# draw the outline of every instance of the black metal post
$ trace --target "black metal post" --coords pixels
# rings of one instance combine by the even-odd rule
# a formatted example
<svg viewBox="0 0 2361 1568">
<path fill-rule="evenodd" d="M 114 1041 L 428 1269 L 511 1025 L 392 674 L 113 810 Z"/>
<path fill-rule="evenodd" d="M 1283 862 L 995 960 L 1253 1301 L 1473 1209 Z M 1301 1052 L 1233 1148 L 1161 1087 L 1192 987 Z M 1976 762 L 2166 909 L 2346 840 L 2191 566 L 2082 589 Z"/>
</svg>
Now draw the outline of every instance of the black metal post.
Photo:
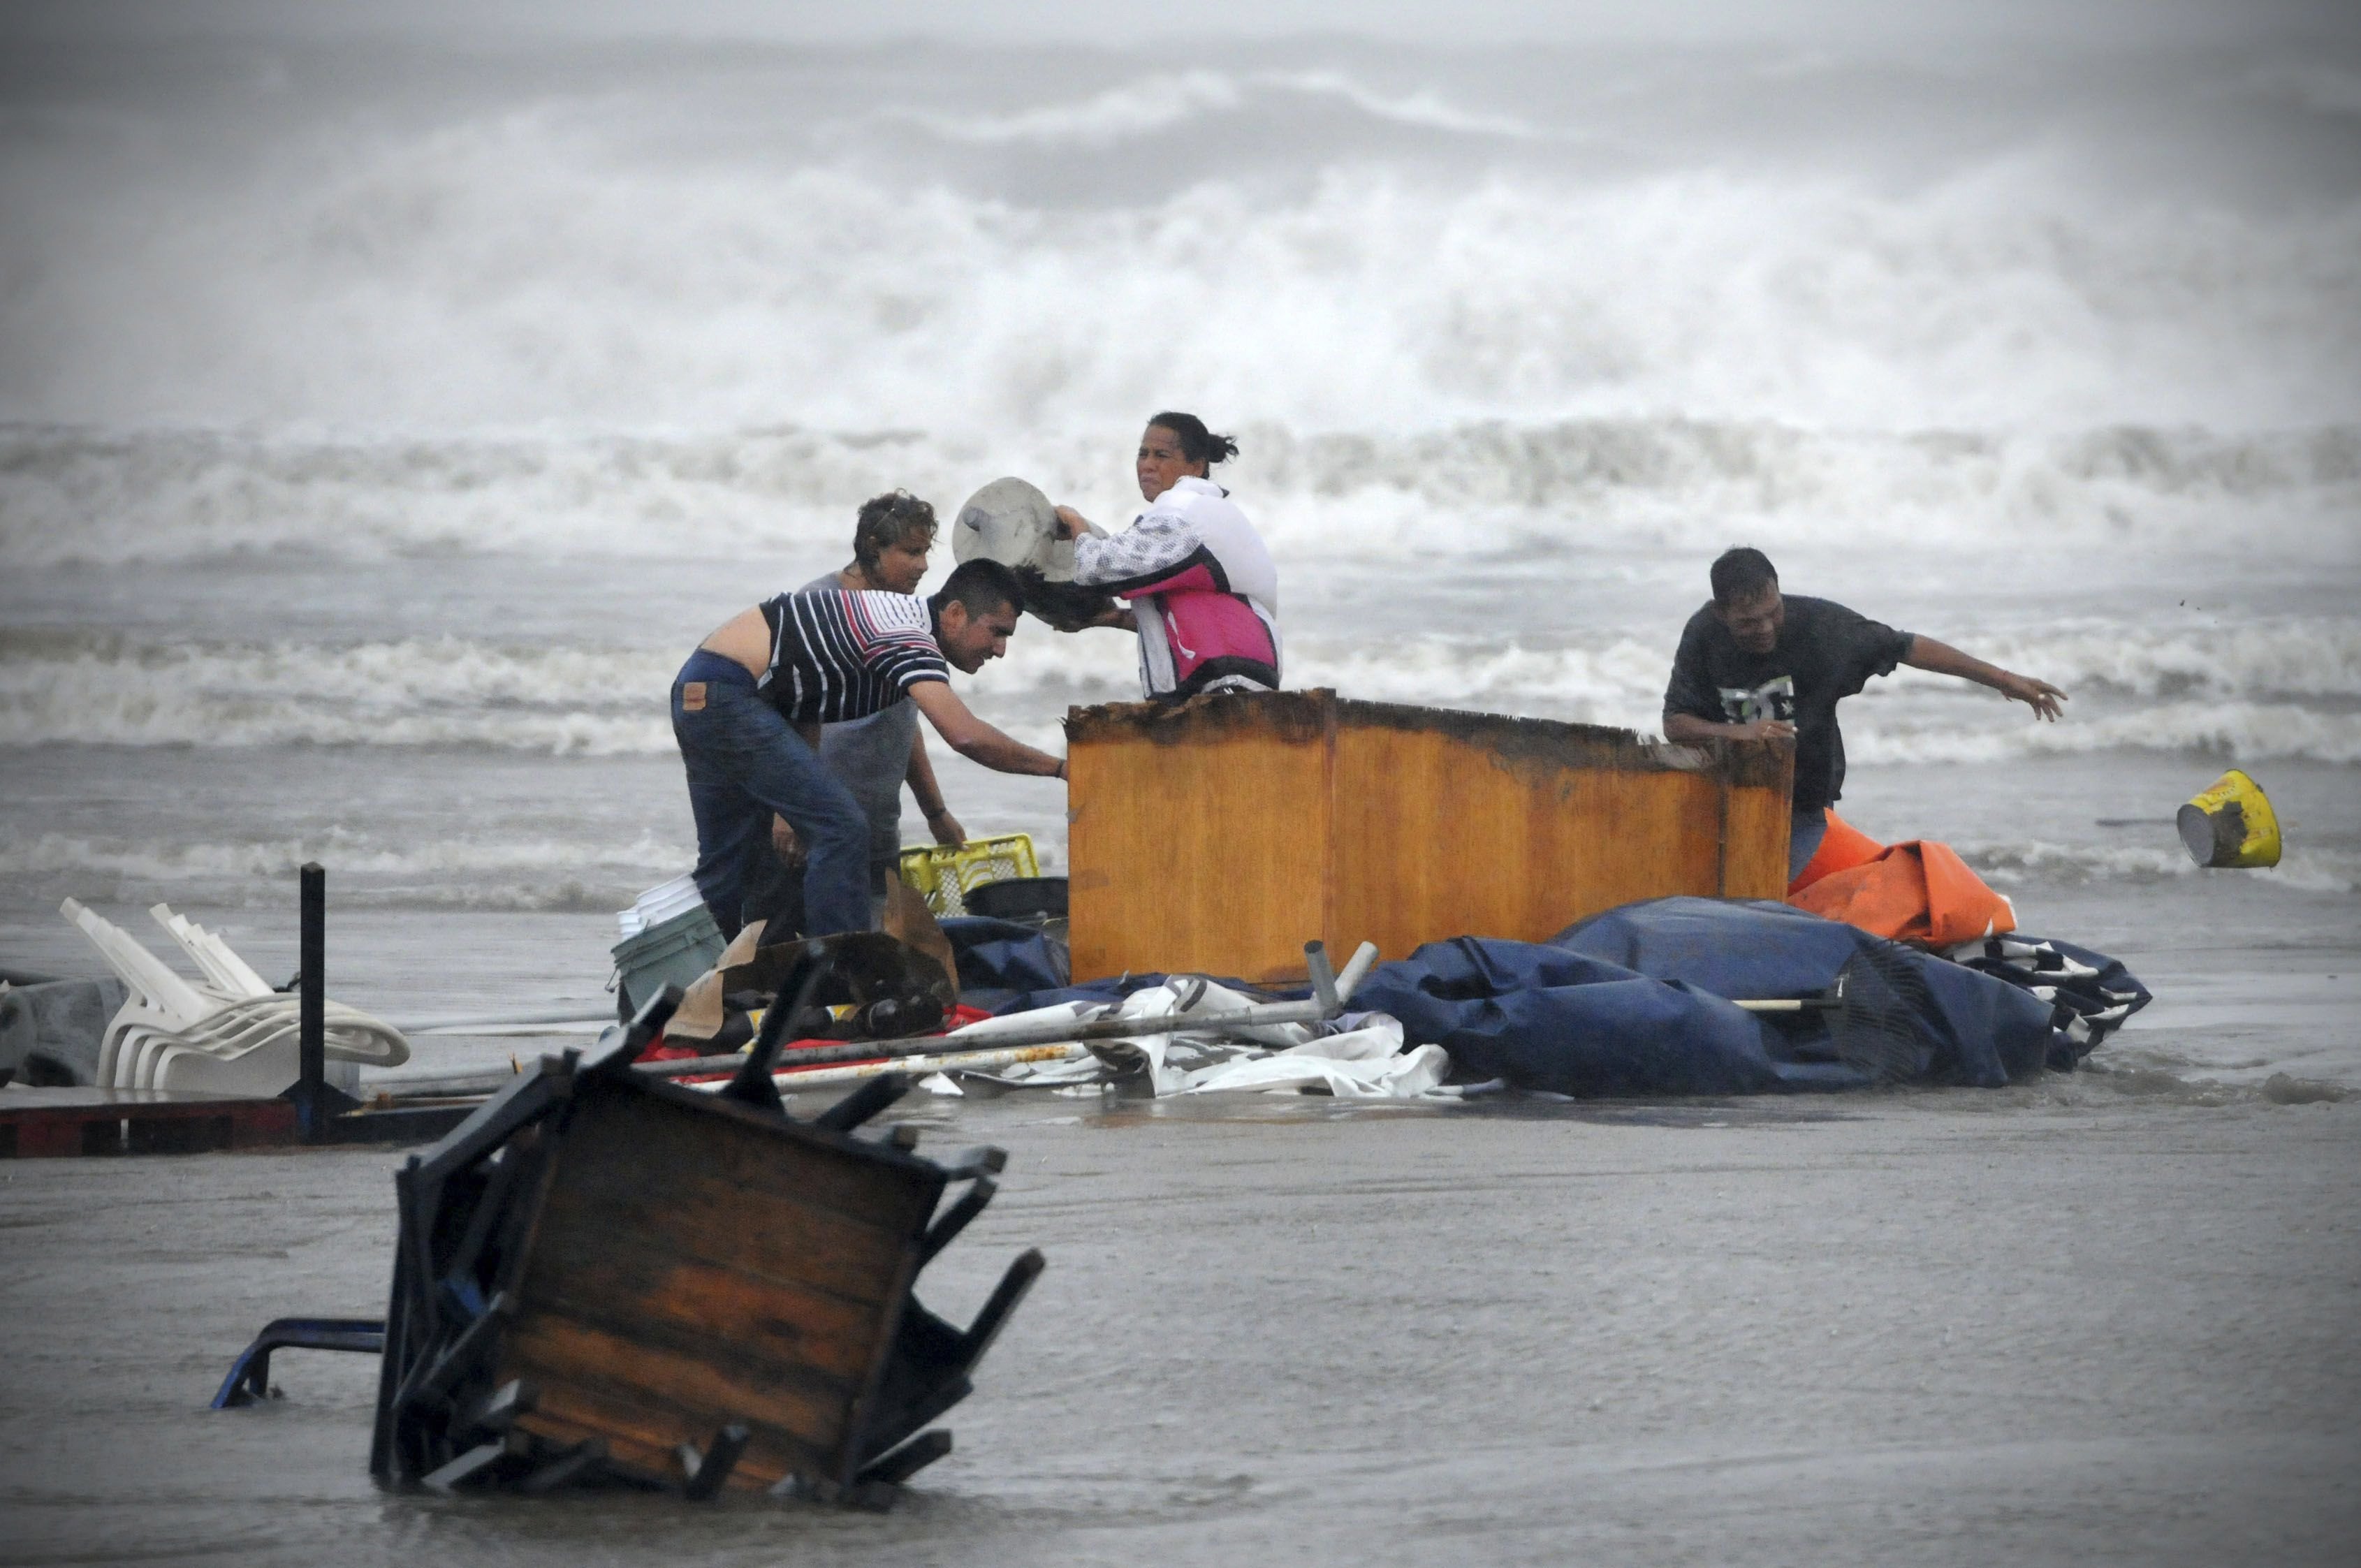
<svg viewBox="0 0 2361 1568">
<path fill-rule="evenodd" d="M 317 1142 L 325 1135 L 328 1119 L 356 1103 L 324 1083 L 324 968 L 325 872 L 318 862 L 306 862 L 301 869 L 299 1007 L 299 1077 L 284 1095 L 295 1104 L 300 1133 L 305 1142 Z"/>
<path fill-rule="evenodd" d="M 324 1083 L 324 868 L 317 862 L 305 862 L 301 869 L 300 958 L 300 1080 L 309 1099 L 314 1099 Z"/>
</svg>

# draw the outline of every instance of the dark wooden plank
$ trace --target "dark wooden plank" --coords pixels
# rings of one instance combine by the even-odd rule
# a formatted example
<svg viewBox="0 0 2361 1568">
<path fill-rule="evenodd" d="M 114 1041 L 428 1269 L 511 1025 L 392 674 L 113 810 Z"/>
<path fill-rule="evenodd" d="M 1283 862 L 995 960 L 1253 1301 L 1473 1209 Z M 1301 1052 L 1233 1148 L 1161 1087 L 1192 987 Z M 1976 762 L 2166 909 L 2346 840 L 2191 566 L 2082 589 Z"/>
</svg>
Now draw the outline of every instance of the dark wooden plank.
<svg viewBox="0 0 2361 1568">
<path fill-rule="evenodd" d="M 577 1255 L 568 1267 L 529 1270 L 521 1297 L 529 1308 L 551 1311 L 628 1336 L 654 1332 L 683 1347 L 716 1343 L 779 1364 L 801 1365 L 842 1380 L 849 1392 L 865 1377 L 883 1309 L 882 1301 L 859 1302 L 806 1286 L 668 1252 L 645 1235 L 619 1232 L 597 1256 Z"/>
<path fill-rule="evenodd" d="M 544 1277 L 595 1264 L 619 1237 L 641 1238 L 651 1250 L 691 1262 L 708 1263 L 785 1284 L 826 1291 L 845 1300 L 873 1303 L 884 1299 L 904 1255 L 917 1240 L 848 1223 L 824 1211 L 740 1195 L 710 1179 L 689 1179 L 675 1182 L 669 1203 L 651 1195 L 630 1203 L 609 1204 L 566 1181 L 561 1172 L 544 1208 L 530 1276 Z"/>
<path fill-rule="evenodd" d="M 678 1467 L 668 1450 L 661 1450 L 637 1439 L 618 1435 L 609 1423 L 546 1410 L 537 1410 L 518 1418 L 513 1430 L 529 1434 L 554 1446 L 566 1447 L 595 1440 L 606 1443 L 609 1464 L 655 1481 L 679 1481 Z"/>
<path fill-rule="evenodd" d="M 832 1453 L 842 1448 L 850 1398 L 760 1356 L 735 1354 L 738 1347 L 713 1345 L 706 1355 L 690 1354 L 668 1345 L 642 1343 L 544 1310 L 521 1320 L 506 1341 L 496 1382 L 520 1376 L 533 1382 L 541 1395 L 535 1415 L 559 1412 L 577 1395 L 598 1396 L 617 1410 L 644 1412 L 619 1428 L 619 1434 L 645 1440 L 666 1451 L 682 1441 L 702 1442 L 732 1419 L 792 1436 L 818 1453 Z"/>
<path fill-rule="evenodd" d="M 649 1253 L 709 1265 L 854 1301 L 874 1303 L 888 1299 L 905 1271 L 906 1256 L 919 1235 L 943 1183 L 939 1170 L 913 1181 L 902 1171 L 872 1167 L 862 1175 L 872 1189 L 884 1188 L 884 1201 L 868 1204 L 873 1218 L 882 1210 L 891 1224 L 875 1223 L 826 1204 L 777 1194 L 776 1177 L 817 1165 L 826 1176 L 851 1162 L 837 1150 L 774 1146 L 766 1184 L 741 1180 L 732 1162 L 714 1157 L 740 1129 L 722 1129 L 713 1140 L 652 1136 L 631 1146 L 655 1155 L 653 1166 L 624 1157 L 613 1134 L 625 1129 L 623 1117 L 598 1128 L 567 1130 L 539 1218 L 526 1296 L 538 1299 L 557 1288 L 551 1282 L 596 1266 L 613 1252 L 618 1238 L 638 1238 Z M 661 1106 L 664 1113 L 642 1124 L 662 1131 L 694 1134 L 702 1119 L 692 1112 Z M 811 1183 L 825 1196 L 829 1183 Z"/>
<path fill-rule="evenodd" d="M 817 1210 L 890 1232 L 907 1233 L 921 1227 L 940 1192 L 941 1176 L 931 1165 L 883 1146 L 811 1131 L 796 1124 L 720 1113 L 700 1114 L 703 1105 L 682 1105 L 626 1086 L 585 1092 L 566 1135 L 566 1182 L 609 1202 L 669 1201 L 675 1179 L 701 1176 L 747 1198 L 764 1197 Z"/>
<path fill-rule="evenodd" d="M 676 1453 L 684 1442 L 703 1449 L 719 1427 L 702 1415 L 660 1406 L 628 1403 L 582 1387 L 550 1390 L 532 1412 L 518 1418 L 517 1427 L 554 1442 L 572 1444 L 596 1436 L 607 1441 L 610 1459 L 648 1477 L 677 1483 L 685 1479 Z M 791 1474 L 823 1475 L 836 1463 L 835 1455 L 777 1427 L 741 1419 L 749 1431 L 749 1443 L 730 1477 L 733 1489 L 762 1489 Z"/>
<path fill-rule="evenodd" d="M 10 1104 L 0 1110 L 0 1157 L 49 1157 L 99 1155 L 209 1152 L 219 1149 L 281 1146 L 296 1141 L 295 1107 L 285 1102 L 200 1094 L 167 1096 L 163 1091 L 37 1088 L 11 1091 Z"/>
</svg>

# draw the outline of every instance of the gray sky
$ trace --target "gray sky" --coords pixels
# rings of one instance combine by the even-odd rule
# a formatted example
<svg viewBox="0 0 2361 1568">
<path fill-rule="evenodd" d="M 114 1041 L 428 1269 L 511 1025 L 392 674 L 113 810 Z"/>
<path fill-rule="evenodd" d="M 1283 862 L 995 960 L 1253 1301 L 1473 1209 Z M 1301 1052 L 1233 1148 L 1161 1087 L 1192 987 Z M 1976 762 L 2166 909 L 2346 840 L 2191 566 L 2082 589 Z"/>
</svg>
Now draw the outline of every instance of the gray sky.
<svg viewBox="0 0 2361 1568">
<path fill-rule="evenodd" d="M 2135 48 L 2296 35 L 2352 40 L 2361 37 L 2361 4 L 2352 0 L 1622 0 L 1538 5 L 1531 0 L 0 0 L 0 32 L 20 36 L 159 36 L 225 33 L 327 36 L 392 31 L 458 38 L 499 31 L 567 37 L 630 36 L 744 37 L 781 41 L 864 42 L 913 37 L 1117 47 L 1185 38 L 1213 48 L 1232 40 L 1329 31 L 1429 42 L 1782 42 L 1845 49 L 2033 40 Z"/>
</svg>

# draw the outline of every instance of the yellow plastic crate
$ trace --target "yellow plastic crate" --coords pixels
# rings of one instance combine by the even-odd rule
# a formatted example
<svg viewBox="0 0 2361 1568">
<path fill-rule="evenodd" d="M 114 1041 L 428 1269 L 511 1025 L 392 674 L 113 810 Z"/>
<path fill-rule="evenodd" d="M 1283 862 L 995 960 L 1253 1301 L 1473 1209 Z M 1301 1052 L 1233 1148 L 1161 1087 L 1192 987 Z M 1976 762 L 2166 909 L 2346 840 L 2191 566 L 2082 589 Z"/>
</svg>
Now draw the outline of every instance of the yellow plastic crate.
<svg viewBox="0 0 2361 1568">
<path fill-rule="evenodd" d="M 963 895 L 974 887 L 999 881 L 1039 876 L 1038 862 L 1030 835 L 1018 833 L 970 840 L 958 847 L 926 846 L 903 850 L 898 867 L 902 881 L 924 897 L 929 908 L 939 919 L 965 914 Z"/>
</svg>

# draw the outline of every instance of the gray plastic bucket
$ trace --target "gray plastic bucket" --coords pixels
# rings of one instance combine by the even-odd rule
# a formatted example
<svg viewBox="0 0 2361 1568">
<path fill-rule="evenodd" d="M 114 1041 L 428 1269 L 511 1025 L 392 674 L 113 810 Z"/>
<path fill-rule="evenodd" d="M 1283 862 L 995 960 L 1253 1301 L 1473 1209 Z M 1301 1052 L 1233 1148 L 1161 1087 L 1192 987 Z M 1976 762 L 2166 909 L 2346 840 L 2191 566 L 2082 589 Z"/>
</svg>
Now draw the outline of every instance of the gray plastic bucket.
<svg viewBox="0 0 2361 1568">
<path fill-rule="evenodd" d="M 725 949 L 725 942 L 709 911 L 701 905 L 620 942 L 611 949 L 627 1014 L 634 1013 L 666 984 L 686 987 L 711 968 Z"/>
</svg>

